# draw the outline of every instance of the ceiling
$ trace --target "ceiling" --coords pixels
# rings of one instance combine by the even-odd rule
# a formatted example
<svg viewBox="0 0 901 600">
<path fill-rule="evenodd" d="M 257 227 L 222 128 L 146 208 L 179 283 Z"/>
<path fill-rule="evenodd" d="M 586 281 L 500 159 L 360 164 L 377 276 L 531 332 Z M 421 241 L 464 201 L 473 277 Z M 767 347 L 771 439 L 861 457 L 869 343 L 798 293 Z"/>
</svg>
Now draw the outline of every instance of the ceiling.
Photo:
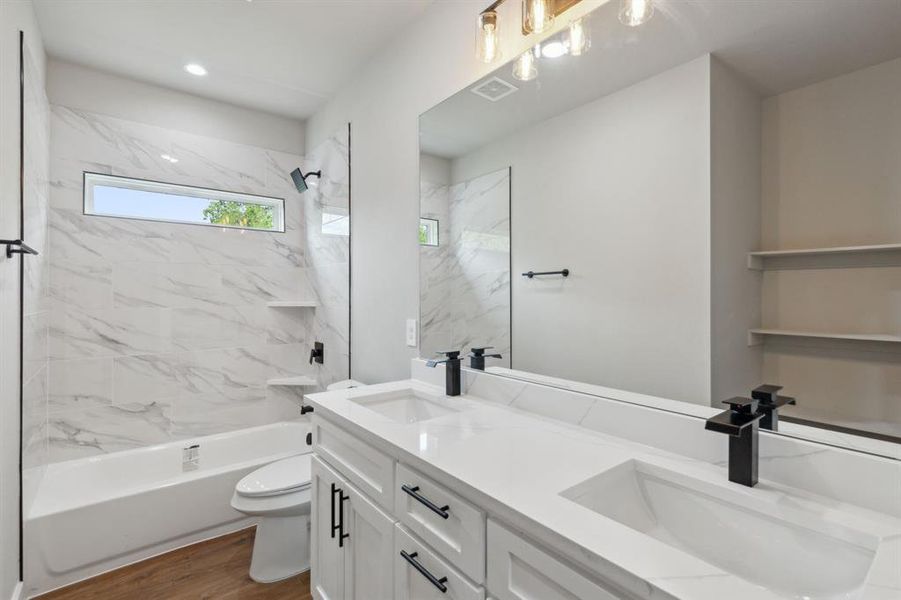
<svg viewBox="0 0 901 600">
<path fill-rule="evenodd" d="M 519 90 L 493 103 L 465 89 L 423 115 L 421 122 L 421 148 L 424 153 L 450 158 L 458 157 L 528 125 L 536 123 L 633 84 L 710 52 L 734 70 L 764 96 L 774 95 L 901 56 L 901 0 L 656 0 L 657 11 L 650 21 L 638 28 L 621 26 L 616 13 L 620 2 L 609 2 L 591 13 L 592 49 L 584 56 L 540 60 L 538 76 L 534 81 L 521 82 L 512 78 L 510 64 L 502 66 L 478 83 L 497 76 L 515 85 Z"/>
<path fill-rule="evenodd" d="M 386 44 L 423 11 L 429 0 L 35 0 L 37 16 L 49 56 L 170 88 L 292 118 L 306 119 L 333 96 L 376 50 Z M 208 69 L 207 77 L 190 76 L 182 69 L 188 62 L 198 62 Z"/>
</svg>

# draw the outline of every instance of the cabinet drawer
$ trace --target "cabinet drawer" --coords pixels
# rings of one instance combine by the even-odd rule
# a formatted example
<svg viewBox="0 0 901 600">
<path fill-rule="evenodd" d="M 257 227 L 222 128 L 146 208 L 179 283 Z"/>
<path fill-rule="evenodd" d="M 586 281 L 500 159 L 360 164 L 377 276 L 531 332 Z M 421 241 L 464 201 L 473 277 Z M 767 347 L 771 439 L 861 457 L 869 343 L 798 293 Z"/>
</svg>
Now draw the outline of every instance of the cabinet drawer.
<svg viewBox="0 0 901 600">
<path fill-rule="evenodd" d="M 312 422 L 313 434 L 314 452 L 325 459 L 360 490 L 389 511 L 393 510 L 394 490 L 394 460 L 338 427 L 314 415 Z"/>
<path fill-rule="evenodd" d="M 483 584 L 485 576 L 485 513 L 434 481 L 398 462 L 395 483 L 395 515 L 401 522 L 476 583 Z"/>
<path fill-rule="evenodd" d="M 571 600 L 575 598 L 597 600 L 629 600 L 629 596 L 599 582 L 587 578 L 507 529 L 490 520 L 487 527 L 488 551 L 488 586 L 497 600 Z"/>
<path fill-rule="evenodd" d="M 484 589 L 468 581 L 465 576 L 443 560 L 401 526 L 397 524 L 395 535 L 395 600 L 484 600 L 485 596 Z M 425 571 L 421 573 L 410 561 L 414 562 Z M 409 561 L 401 555 L 401 551 L 410 557 Z M 430 580 L 429 575 L 436 579 L 434 583 Z M 438 585 L 443 586 L 444 590 L 440 589 Z"/>
</svg>

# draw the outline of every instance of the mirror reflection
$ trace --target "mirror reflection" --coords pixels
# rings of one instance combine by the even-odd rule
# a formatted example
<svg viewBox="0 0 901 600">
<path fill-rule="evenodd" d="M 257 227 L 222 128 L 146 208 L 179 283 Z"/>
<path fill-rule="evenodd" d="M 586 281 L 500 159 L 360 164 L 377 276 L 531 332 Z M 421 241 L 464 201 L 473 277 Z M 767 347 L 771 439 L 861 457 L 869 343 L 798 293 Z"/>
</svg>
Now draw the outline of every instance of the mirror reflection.
<svg viewBox="0 0 901 600">
<path fill-rule="evenodd" d="M 644 401 L 633 393 L 679 401 L 680 410 L 701 417 L 733 396 L 778 398 L 780 419 L 794 433 L 823 431 L 867 437 L 877 444 L 901 442 L 901 321 L 898 301 L 901 284 L 901 104 L 901 44 L 891 3 L 870 6 L 865 18 L 855 14 L 851 3 L 787 4 L 778 15 L 758 3 L 658 3 L 656 13 L 638 27 L 624 26 L 617 3 L 607 3 L 421 115 L 421 356 L 430 357 L 440 350 L 494 347 L 478 365 L 490 373 L 542 381 L 612 397 Z M 829 44 L 798 33 L 812 30 L 810 19 L 844 30 L 848 44 Z M 725 32 L 745 44 L 722 46 Z"/>
</svg>

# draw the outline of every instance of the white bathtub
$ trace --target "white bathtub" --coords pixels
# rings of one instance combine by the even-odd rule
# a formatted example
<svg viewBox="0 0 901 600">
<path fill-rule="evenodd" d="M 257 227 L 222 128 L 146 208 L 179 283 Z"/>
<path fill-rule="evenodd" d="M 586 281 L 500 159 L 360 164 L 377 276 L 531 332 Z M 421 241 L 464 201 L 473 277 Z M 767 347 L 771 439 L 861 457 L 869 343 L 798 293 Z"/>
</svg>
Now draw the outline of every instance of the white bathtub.
<svg viewBox="0 0 901 600">
<path fill-rule="evenodd" d="M 246 474 L 264 464 L 293 455 L 310 452 L 304 440 L 311 427 L 305 422 L 285 422 L 100 456 L 52 464 L 44 467 L 37 484 L 24 521 L 25 549 L 25 590 L 28 597 L 188 544 L 239 529 L 256 522 L 231 508 L 230 501 L 236 483 Z M 197 470 L 183 472 L 183 448 L 199 443 L 199 465 Z"/>
</svg>

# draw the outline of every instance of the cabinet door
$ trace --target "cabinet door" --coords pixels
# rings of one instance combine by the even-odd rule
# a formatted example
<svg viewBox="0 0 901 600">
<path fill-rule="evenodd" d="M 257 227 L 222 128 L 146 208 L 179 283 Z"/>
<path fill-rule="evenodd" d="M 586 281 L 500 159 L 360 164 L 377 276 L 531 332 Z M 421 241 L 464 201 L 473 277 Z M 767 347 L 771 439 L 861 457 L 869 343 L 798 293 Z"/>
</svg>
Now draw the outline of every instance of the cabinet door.
<svg viewBox="0 0 901 600">
<path fill-rule="evenodd" d="M 519 536 L 489 519 L 488 524 L 488 587 L 498 600 L 571 600 L 575 598 L 597 600 L 627 600 L 631 597 L 600 581 L 589 579 Z"/>
<path fill-rule="evenodd" d="M 358 490 L 352 486 L 347 486 L 346 493 L 349 498 L 344 514 L 344 531 L 350 536 L 344 541 L 345 561 L 345 600 L 390 600 L 393 596 L 393 571 L 394 519 L 378 508 Z"/>
<path fill-rule="evenodd" d="M 343 487 L 346 496 L 347 483 L 316 456 L 312 460 L 311 483 L 312 487 L 311 526 L 311 591 L 316 600 L 344 600 L 344 549 L 340 547 L 337 532 L 333 538 L 332 525 L 338 524 L 338 505 Z"/>
</svg>

